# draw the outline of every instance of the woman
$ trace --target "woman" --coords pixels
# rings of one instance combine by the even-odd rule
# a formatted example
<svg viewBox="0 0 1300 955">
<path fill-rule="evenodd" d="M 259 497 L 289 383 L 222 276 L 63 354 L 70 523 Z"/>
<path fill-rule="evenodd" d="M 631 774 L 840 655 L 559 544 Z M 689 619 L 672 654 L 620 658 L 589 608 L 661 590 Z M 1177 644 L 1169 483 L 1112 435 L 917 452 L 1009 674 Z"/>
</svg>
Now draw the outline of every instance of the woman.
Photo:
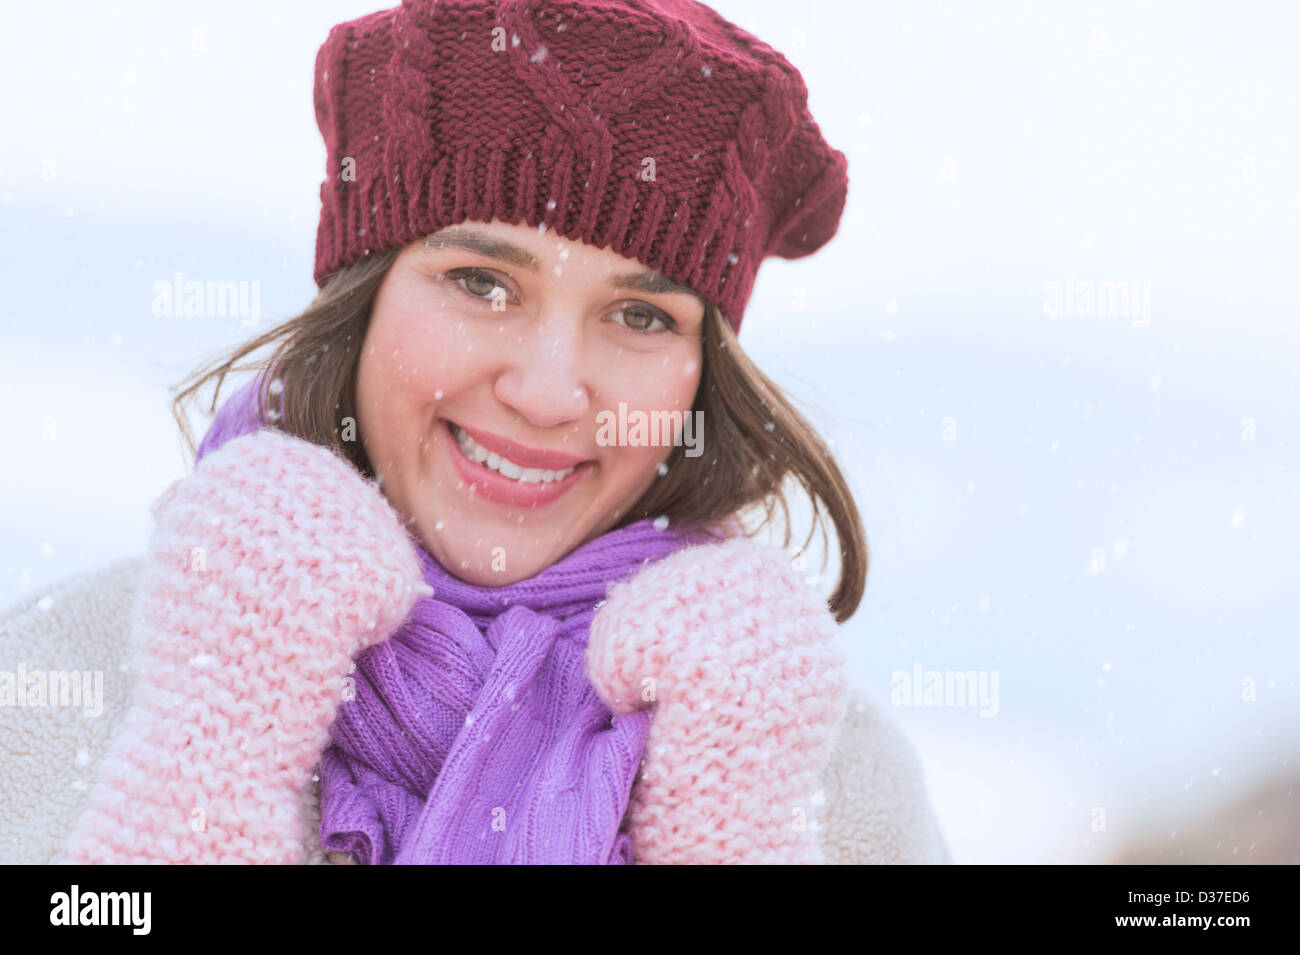
<svg viewBox="0 0 1300 955">
<path fill-rule="evenodd" d="M 411 0 L 334 28 L 316 59 L 315 108 L 328 151 L 315 273 L 321 292 L 306 312 L 194 374 L 177 395 L 178 422 L 186 400 L 263 346 L 274 346 L 254 383 L 226 403 L 198 450 L 196 471 L 163 492 L 132 618 L 135 695 L 66 847 L 68 862 L 301 862 L 304 787 L 319 781 L 319 845 L 361 863 L 506 862 L 823 862 L 822 785 L 847 704 L 843 661 L 831 640 L 863 596 L 866 542 L 848 486 L 822 440 L 739 348 L 736 337 L 760 260 L 811 254 L 833 237 L 847 196 L 846 159 L 820 136 L 799 75 L 779 53 L 691 0 L 542 4 Z M 797 480 L 840 539 L 840 582 L 823 603 L 780 553 L 751 542 L 741 516 L 782 505 L 786 478 Z M 933 828 L 923 804 L 914 824 Z"/>
</svg>

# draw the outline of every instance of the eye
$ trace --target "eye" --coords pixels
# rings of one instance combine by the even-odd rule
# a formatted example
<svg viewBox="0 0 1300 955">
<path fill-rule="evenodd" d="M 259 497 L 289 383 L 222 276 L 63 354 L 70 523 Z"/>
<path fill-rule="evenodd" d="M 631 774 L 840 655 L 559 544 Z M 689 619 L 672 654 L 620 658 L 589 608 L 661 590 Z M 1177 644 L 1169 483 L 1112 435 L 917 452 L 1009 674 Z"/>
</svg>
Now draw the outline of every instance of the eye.
<svg viewBox="0 0 1300 955">
<path fill-rule="evenodd" d="M 676 328 L 676 322 L 669 316 L 658 309 L 652 308 L 641 303 L 629 302 L 622 305 L 614 314 L 616 315 L 631 316 L 630 323 L 618 322 L 622 326 L 638 332 L 655 333 L 661 331 L 674 332 Z M 652 324 L 657 321 L 661 324 L 662 329 L 654 329 Z"/>
<path fill-rule="evenodd" d="M 489 272 L 475 268 L 461 268 L 442 274 L 456 283 L 458 287 L 474 298 L 487 302 L 504 301 L 509 297 L 509 291 L 506 285 Z"/>
</svg>

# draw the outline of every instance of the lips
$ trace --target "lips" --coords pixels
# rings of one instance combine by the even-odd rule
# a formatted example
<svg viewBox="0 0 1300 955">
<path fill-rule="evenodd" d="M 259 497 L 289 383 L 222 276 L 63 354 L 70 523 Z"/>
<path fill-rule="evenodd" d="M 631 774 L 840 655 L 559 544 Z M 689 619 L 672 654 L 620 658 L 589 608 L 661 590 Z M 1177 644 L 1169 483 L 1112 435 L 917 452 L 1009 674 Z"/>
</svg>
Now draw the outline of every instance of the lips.
<svg viewBox="0 0 1300 955">
<path fill-rule="evenodd" d="M 469 429 L 463 429 L 477 442 L 499 455 L 505 450 L 504 457 L 518 465 L 527 464 L 528 468 L 554 472 L 573 468 L 567 476 L 551 481 L 530 482 L 506 476 L 468 456 L 457 439 L 456 431 L 464 426 L 443 419 L 447 448 L 454 467 L 473 495 L 501 504 L 534 508 L 554 501 L 582 481 L 595 462 L 559 452 L 537 451 L 491 434 Z"/>
<path fill-rule="evenodd" d="M 455 439 L 467 458 L 489 468 L 507 478 L 533 484 L 540 483 L 553 483 L 568 476 L 575 469 L 571 467 L 559 471 L 547 468 L 535 467 L 523 467 L 478 443 L 463 429 L 452 424 L 452 429 Z"/>
<path fill-rule="evenodd" d="M 586 460 L 576 455 L 553 451 L 532 449 L 504 437 L 466 426 L 456 422 L 450 422 L 456 427 L 461 428 L 469 434 L 478 444 L 523 468 L 535 468 L 546 470 L 561 471 L 581 464 Z"/>
</svg>

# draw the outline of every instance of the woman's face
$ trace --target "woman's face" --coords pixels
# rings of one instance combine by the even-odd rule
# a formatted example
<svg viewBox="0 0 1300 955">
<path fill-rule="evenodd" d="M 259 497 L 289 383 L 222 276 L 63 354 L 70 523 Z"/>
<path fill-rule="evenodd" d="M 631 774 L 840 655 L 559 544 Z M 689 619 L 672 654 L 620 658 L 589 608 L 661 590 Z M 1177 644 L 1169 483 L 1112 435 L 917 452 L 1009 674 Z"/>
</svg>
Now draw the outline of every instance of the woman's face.
<svg viewBox="0 0 1300 955">
<path fill-rule="evenodd" d="M 599 426 L 624 414 L 690 413 L 700 377 L 704 304 L 700 297 L 627 257 L 530 227 L 493 221 L 460 223 L 403 248 L 378 291 L 360 361 L 357 394 L 360 438 L 383 491 L 439 563 L 467 582 L 494 587 L 526 579 L 614 525 L 652 485 L 672 450 L 655 432 L 657 444 L 617 445 L 619 429 Z"/>
</svg>

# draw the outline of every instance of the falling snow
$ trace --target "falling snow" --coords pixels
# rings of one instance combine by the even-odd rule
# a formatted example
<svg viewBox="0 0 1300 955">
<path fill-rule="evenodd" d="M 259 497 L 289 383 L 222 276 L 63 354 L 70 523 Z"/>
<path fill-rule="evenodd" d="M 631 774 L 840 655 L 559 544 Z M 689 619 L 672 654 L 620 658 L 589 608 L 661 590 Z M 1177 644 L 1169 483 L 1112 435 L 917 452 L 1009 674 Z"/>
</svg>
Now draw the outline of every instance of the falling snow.
<svg viewBox="0 0 1300 955">
<path fill-rule="evenodd" d="M 1294 114 L 1287 31 L 1258 31 L 1243 45 L 1233 21 L 1165 31 L 1150 4 L 1094 11 L 1106 25 L 951 4 L 942 22 L 882 7 L 814 32 L 815 16 L 797 9 L 771 40 L 806 71 L 826 132 L 849 156 L 853 186 L 837 237 L 823 254 L 764 267 L 746 318 L 744 349 L 810 416 L 852 486 L 872 552 L 865 603 L 842 628 L 859 683 L 888 697 L 890 671 L 917 661 L 1000 672 L 1004 694 L 997 720 L 958 710 L 890 710 L 916 744 L 945 830 L 965 861 L 1112 858 L 1135 827 L 1155 862 L 1187 861 L 1200 818 L 1223 809 L 1219 826 L 1202 831 L 1207 853 L 1252 862 L 1279 840 L 1253 834 L 1295 817 L 1293 790 L 1264 784 L 1295 769 L 1297 655 L 1289 624 L 1297 514 L 1293 318 L 1285 252 L 1294 233 Z M 13 235 L 14 272 L 49 293 L 24 302 L 3 376 L 18 414 L 6 500 L 0 594 L 6 604 L 70 574 L 139 552 L 150 528 L 149 498 L 182 472 L 163 402 L 177 355 L 240 334 L 228 325 L 143 321 L 138 288 L 198 255 L 265 278 L 310 274 L 312 248 L 292 238 L 314 214 L 300 183 L 230 177 L 221 150 L 200 150 L 170 171 L 149 158 L 180 123 L 184 139 L 214 119 L 185 110 L 186 84 L 157 71 L 121 68 L 112 80 L 133 95 L 108 103 L 158 111 L 122 129 L 102 170 L 47 130 L 30 138 L 60 159 L 58 179 L 28 183 L 29 172 L 8 169 L 2 200 Z M 177 205 L 163 229 L 131 214 L 99 221 L 70 186 L 117 189 L 124 174 L 135 191 L 175 195 L 202 181 L 214 208 L 271 208 L 261 251 L 235 217 L 202 218 L 211 249 L 176 244 L 201 219 Z M 1042 285 L 1067 279 L 1152 281 L 1155 306 L 1146 326 L 1127 316 L 1043 316 Z M 950 34 L 978 39 L 953 50 L 944 75 L 963 78 L 962 95 L 928 98 L 859 79 L 908 74 L 915 52 Z M 302 65 L 269 63 L 231 82 L 284 85 Z M 1014 102 L 998 96 L 1002 75 L 988 61 L 1036 78 Z M 21 74 L 40 74 L 39 46 L 11 51 Z M 971 101 L 995 104 L 978 114 L 995 136 L 967 136 Z M 677 157 L 705 170 L 716 153 L 693 143 Z M 68 251 L 44 240 L 75 215 Z M 823 593 L 835 583 L 798 565 L 795 575 Z M 1214 63 L 1184 53 L 1220 37 Z M 551 65 L 564 57 L 538 44 L 528 62 Z M 57 441 L 39 437 L 45 416 L 59 421 Z M 50 615 L 55 596 L 21 604 Z M 81 266 L 64 276 L 57 267 L 70 253 Z M 1033 71 L 1026 50 L 1050 53 Z M 193 655 L 189 667 L 211 667 L 209 654 Z M 123 269 L 96 252 L 118 252 Z"/>
</svg>

